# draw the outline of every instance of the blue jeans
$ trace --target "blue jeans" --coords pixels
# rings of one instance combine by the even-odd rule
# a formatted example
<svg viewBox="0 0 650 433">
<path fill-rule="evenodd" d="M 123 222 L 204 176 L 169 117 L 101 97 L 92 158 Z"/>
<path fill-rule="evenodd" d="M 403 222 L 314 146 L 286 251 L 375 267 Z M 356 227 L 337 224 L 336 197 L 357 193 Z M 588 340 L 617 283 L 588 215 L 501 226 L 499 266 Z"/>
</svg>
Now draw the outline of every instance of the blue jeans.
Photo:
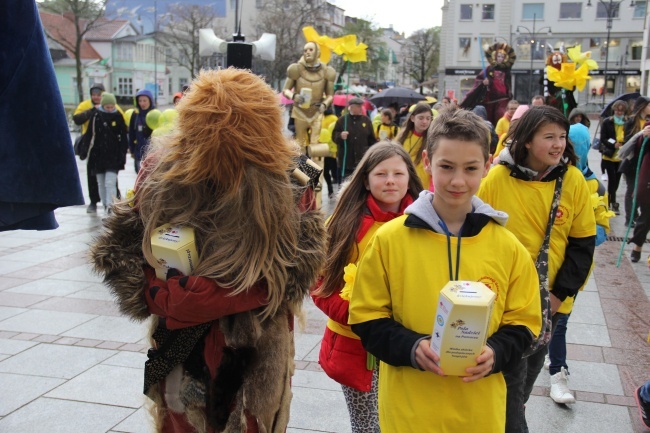
<svg viewBox="0 0 650 433">
<path fill-rule="evenodd" d="M 556 313 L 553 317 L 553 333 L 548 352 L 549 352 L 550 363 L 549 372 L 552 375 L 559 373 L 563 366 L 568 372 L 568 367 L 566 361 L 566 336 L 567 324 L 570 314 Z"/>
</svg>

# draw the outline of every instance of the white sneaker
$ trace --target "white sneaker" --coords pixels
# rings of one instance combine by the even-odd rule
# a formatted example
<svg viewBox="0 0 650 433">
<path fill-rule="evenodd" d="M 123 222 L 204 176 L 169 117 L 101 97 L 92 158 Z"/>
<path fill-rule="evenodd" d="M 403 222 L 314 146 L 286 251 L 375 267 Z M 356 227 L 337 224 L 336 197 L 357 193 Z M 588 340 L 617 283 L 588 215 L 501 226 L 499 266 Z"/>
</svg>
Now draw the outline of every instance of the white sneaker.
<svg viewBox="0 0 650 433">
<path fill-rule="evenodd" d="M 603 173 L 601 176 L 601 180 L 604 181 L 608 181 L 608 177 L 607 173 Z"/>
<path fill-rule="evenodd" d="M 550 396 L 556 403 L 567 404 L 571 404 L 575 403 L 575 397 L 571 393 L 567 385 L 568 377 L 568 373 L 566 369 L 562 367 L 560 372 L 555 374 L 551 376 L 551 387 Z"/>
<path fill-rule="evenodd" d="M 544 369 L 549 370 L 550 366 L 550 358 L 548 354 L 546 356 L 545 354 L 544 366 L 543 364 Z"/>
</svg>

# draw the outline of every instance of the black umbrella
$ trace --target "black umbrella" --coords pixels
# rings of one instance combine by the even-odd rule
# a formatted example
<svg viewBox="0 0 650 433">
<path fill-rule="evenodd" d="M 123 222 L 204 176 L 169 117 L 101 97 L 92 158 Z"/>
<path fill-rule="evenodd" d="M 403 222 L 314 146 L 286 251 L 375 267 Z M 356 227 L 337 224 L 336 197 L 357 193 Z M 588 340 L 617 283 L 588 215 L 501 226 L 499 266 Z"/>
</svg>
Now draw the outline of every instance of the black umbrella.
<svg viewBox="0 0 650 433">
<path fill-rule="evenodd" d="M 425 97 L 411 89 L 397 87 L 393 87 L 380 92 L 368 99 L 377 107 L 386 107 L 393 103 L 397 103 L 399 106 L 406 104 L 410 105 L 425 100 Z"/>
<path fill-rule="evenodd" d="M 621 100 L 626 102 L 635 100 L 641 96 L 639 92 L 633 92 L 629 93 L 623 94 L 613 100 L 605 107 L 601 113 L 600 117 L 607 117 L 611 115 L 614 102 Z"/>
</svg>

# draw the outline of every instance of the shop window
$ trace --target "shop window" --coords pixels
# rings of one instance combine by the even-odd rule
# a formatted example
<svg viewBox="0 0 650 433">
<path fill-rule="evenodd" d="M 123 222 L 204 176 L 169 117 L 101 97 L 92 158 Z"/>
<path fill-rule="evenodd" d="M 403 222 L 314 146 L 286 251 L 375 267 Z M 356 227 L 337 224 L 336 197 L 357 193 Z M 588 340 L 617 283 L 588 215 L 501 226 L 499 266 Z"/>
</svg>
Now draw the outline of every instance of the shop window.
<svg viewBox="0 0 650 433">
<path fill-rule="evenodd" d="M 633 14 L 633 18 L 645 18 L 646 15 L 647 1 L 637 1 L 636 0 Z"/>
<path fill-rule="evenodd" d="M 459 60 L 470 60 L 471 38 L 472 37 L 459 37 L 459 54 L 458 56 Z"/>
</svg>

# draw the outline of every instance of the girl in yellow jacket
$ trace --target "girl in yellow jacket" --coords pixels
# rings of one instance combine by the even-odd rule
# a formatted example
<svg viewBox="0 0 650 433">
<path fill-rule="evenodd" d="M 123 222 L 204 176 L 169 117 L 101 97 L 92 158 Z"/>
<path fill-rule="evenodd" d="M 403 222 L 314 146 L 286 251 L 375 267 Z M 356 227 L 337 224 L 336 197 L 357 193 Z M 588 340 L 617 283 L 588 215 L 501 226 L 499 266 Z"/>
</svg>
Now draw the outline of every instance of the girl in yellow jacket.
<svg viewBox="0 0 650 433">
<path fill-rule="evenodd" d="M 422 189 L 421 185 L 409 156 L 400 146 L 387 142 L 380 142 L 369 148 L 350 178 L 343 187 L 339 200 L 327 225 L 328 239 L 327 256 L 323 274 L 312 294 L 313 302 L 329 317 L 320 350 L 319 363 L 328 376 L 340 383 L 348 406 L 353 433 L 380 433 L 377 412 L 377 373 L 373 357 L 364 350 L 358 336 L 351 331 L 348 322 L 348 311 L 351 288 L 357 263 L 377 229 L 386 222 L 402 214 L 405 208 L 412 203 Z"/>
<path fill-rule="evenodd" d="M 352 293 L 349 322 L 367 350 L 380 360 L 379 389 L 379 414 L 382 433 L 455 433 L 460 432 L 503 433 L 505 422 L 506 388 L 501 371 L 520 359 L 524 349 L 540 331 L 541 311 L 537 274 L 530 254 L 504 226 L 508 215 L 497 211 L 474 196 L 489 167 L 489 131 L 485 121 L 467 110 L 443 110 L 429 129 L 429 138 L 423 159 L 425 168 L 436 184 L 435 194 L 425 190 L 404 214 L 380 227 L 361 259 Z M 439 359 L 429 346 L 436 315 L 439 291 L 451 280 L 481 281 L 497 294 L 488 327 L 487 343 L 476 360 L 477 366 L 466 368 L 466 377 L 446 376 L 437 364 Z"/>
<path fill-rule="evenodd" d="M 425 189 L 430 187 L 431 180 L 430 176 L 424 168 L 422 158 L 422 151 L 424 150 L 427 137 L 427 131 L 433 116 L 430 106 L 425 102 L 419 102 L 408 116 L 404 127 L 398 135 L 396 140 L 406 149 L 416 167 L 416 171 Z"/>
<path fill-rule="evenodd" d="M 532 258 L 536 259 L 543 241 L 548 223 L 556 182 L 562 177 L 561 196 L 550 238 L 550 245 L 548 253 L 548 286 L 551 291 L 550 302 L 554 328 L 558 321 L 571 312 L 574 298 L 587 279 L 592 265 L 595 246 L 596 224 L 589 191 L 583 175 L 575 166 L 576 156 L 572 144 L 568 141 L 569 123 L 560 110 L 547 106 L 534 106 L 524 113 L 515 127 L 510 129 L 506 141 L 511 140 L 510 146 L 499 154 L 500 163 L 491 170 L 478 192 L 478 197 L 511 215 L 507 227 L 523 243 Z M 547 348 L 543 347 L 535 353 L 520 360 L 519 365 L 505 374 L 508 391 L 508 404 L 506 432 L 526 431 L 524 407 L 543 364 Z M 552 372 L 551 381 L 566 381 L 567 370 L 562 366 L 557 373 Z"/>
</svg>

